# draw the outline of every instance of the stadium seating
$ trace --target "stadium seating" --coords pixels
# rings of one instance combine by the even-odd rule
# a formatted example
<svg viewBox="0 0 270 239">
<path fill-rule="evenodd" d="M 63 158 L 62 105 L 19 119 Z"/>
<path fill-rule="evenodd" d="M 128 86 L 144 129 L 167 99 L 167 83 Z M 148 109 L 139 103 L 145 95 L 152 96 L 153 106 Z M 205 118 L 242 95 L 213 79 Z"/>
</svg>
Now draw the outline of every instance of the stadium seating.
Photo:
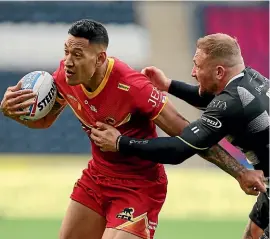
<svg viewBox="0 0 270 239">
<path fill-rule="evenodd" d="M 0 2 L 0 24 L 10 23 L 18 25 L 27 23 L 34 24 L 38 23 L 55 24 L 68 24 L 82 18 L 91 18 L 105 23 L 126 25 L 135 22 L 135 16 L 132 2 L 113 1 L 105 2 L 26 2 Z M 81 130 L 79 121 L 74 116 L 71 110 L 67 107 L 54 125 L 50 129 L 44 130 L 32 130 L 22 126 L 0 115 L 0 152 L 15 153 L 88 153 L 90 150 L 88 136 Z M 28 72 L 16 71 L 13 66 L 11 73 L 8 68 L 0 70 L 0 97 L 1 99 L 6 88 L 11 85 L 15 85 L 20 78 Z"/>
</svg>

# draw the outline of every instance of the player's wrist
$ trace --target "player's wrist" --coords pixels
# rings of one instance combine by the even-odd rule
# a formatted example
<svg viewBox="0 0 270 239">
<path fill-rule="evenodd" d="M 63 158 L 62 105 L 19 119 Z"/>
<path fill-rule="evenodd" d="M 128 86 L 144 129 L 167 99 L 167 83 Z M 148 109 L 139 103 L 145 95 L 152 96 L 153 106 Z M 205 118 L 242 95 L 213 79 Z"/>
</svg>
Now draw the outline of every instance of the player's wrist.
<svg viewBox="0 0 270 239">
<path fill-rule="evenodd" d="M 169 91 L 172 81 L 171 79 L 167 78 L 167 82 L 166 82 L 164 91 L 169 92 Z"/>
<path fill-rule="evenodd" d="M 122 135 L 120 135 L 117 137 L 116 144 L 116 150 L 119 151 L 120 151 L 119 148 L 119 144 L 122 137 Z"/>
<path fill-rule="evenodd" d="M 235 178 L 237 181 L 241 181 L 241 180 L 245 174 L 247 171 L 248 173 L 248 169 L 241 165 L 241 169 L 240 167 L 235 176 Z"/>
</svg>

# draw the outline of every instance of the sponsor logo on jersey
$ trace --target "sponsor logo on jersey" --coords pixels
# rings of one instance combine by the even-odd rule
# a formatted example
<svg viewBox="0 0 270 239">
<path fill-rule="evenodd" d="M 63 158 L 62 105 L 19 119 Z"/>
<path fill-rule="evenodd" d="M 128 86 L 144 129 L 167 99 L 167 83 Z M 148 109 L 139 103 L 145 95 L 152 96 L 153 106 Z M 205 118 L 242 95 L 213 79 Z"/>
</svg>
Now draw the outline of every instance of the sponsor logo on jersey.
<svg viewBox="0 0 270 239">
<path fill-rule="evenodd" d="M 208 107 L 214 108 L 218 108 L 224 110 L 228 109 L 227 108 L 227 103 L 225 101 L 217 100 L 213 100 L 209 103 Z"/>
<path fill-rule="evenodd" d="M 146 144 L 150 141 L 148 140 L 130 140 L 129 142 L 130 146 L 132 144 Z"/>
<path fill-rule="evenodd" d="M 149 103 L 151 103 L 153 108 L 158 107 L 160 103 L 163 99 L 162 97 L 161 99 L 161 92 L 155 87 L 153 87 L 151 94 L 148 100 Z"/>
<path fill-rule="evenodd" d="M 118 83 L 118 89 L 124 90 L 125 91 L 129 91 L 130 87 L 130 86 L 120 83 Z"/>
<path fill-rule="evenodd" d="M 220 128 L 222 125 L 222 123 L 216 118 L 212 116 L 206 115 L 203 114 L 201 117 L 202 120 L 208 125 L 215 128 Z"/>
<path fill-rule="evenodd" d="M 94 105 L 90 105 L 88 104 L 90 103 L 86 100 L 84 101 L 85 105 L 88 105 L 89 105 L 89 109 L 90 107 L 90 110 L 96 113 L 97 113 L 97 110 L 95 106 Z"/>
<path fill-rule="evenodd" d="M 123 211 L 116 215 L 116 219 L 117 218 L 133 222 L 133 218 L 134 208 L 124 208 Z"/>
<path fill-rule="evenodd" d="M 92 111 L 97 113 L 97 110 L 95 106 L 94 105 L 90 105 L 91 112 Z"/>
</svg>

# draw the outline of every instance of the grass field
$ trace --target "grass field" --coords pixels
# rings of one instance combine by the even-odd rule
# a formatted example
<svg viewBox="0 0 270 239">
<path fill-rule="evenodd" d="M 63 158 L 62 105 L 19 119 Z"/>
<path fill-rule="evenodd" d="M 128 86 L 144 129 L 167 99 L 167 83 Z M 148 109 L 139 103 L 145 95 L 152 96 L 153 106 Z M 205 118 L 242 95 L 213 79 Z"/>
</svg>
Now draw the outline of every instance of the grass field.
<svg viewBox="0 0 270 239">
<path fill-rule="evenodd" d="M 28 156 L 19 157 L 7 156 L 0 158 L 0 239 L 57 239 L 60 224 L 69 200 L 69 195 L 76 179 L 81 176 L 81 171 L 86 165 L 87 157 L 74 157 Z M 167 200 L 160 215 L 160 219 L 156 234 L 156 239 L 227 239 L 240 239 L 246 223 L 248 214 L 256 198 L 244 194 L 240 189 L 236 181 L 221 171 L 207 168 L 193 169 L 173 167 L 167 169 L 169 183 Z"/>
<path fill-rule="evenodd" d="M 162 219 L 156 232 L 156 239 L 203 239 L 240 239 L 245 225 L 245 221 L 206 221 L 174 220 Z M 40 220 L 18 219 L 16 220 L 0 220 L 0 238 L 3 239 L 57 239 L 57 236 L 61 221 L 59 220 L 52 220 L 46 219 Z"/>
</svg>

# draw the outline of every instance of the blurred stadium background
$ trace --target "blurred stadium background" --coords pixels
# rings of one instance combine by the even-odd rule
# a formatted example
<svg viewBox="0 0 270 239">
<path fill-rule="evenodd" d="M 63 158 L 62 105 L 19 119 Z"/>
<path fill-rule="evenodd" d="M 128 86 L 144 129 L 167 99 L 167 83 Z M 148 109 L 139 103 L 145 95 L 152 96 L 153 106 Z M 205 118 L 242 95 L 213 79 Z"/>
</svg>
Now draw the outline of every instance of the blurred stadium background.
<svg viewBox="0 0 270 239">
<path fill-rule="evenodd" d="M 138 70 L 150 64 L 162 68 L 169 77 L 194 83 L 190 75 L 196 39 L 205 34 L 217 32 L 228 33 L 238 38 L 246 64 L 252 66 L 269 78 L 269 1 L 251 2 L 146 2 L 101 1 L 95 2 L 42 2 L 8 1 L 0 3 L 0 97 L 1 99 L 7 87 L 15 84 L 24 75 L 32 70 L 45 70 L 53 73 L 63 55 L 63 44 L 69 27 L 72 22 L 82 18 L 90 18 L 100 21 L 106 25 L 110 36 L 109 54 L 122 59 Z M 90 158 L 91 151 L 88 140 L 70 109 L 67 108 L 55 124 L 48 130 L 30 130 L 0 115 L 0 239 L 56 239 L 63 215 L 67 206 L 73 185 Z M 204 239 L 232 239 L 241 238 L 248 214 L 256 198 L 243 194 L 236 181 L 215 167 L 197 156 L 190 159 L 180 166 L 167 167 L 169 182 L 168 197 L 160 217 L 160 222 L 156 234 L 157 239 L 199 238 Z M 180 112 L 190 120 L 196 119 L 202 113 L 183 102 L 171 97 Z M 224 140 L 223 145 L 242 163 L 248 166 L 243 155 Z"/>
</svg>

